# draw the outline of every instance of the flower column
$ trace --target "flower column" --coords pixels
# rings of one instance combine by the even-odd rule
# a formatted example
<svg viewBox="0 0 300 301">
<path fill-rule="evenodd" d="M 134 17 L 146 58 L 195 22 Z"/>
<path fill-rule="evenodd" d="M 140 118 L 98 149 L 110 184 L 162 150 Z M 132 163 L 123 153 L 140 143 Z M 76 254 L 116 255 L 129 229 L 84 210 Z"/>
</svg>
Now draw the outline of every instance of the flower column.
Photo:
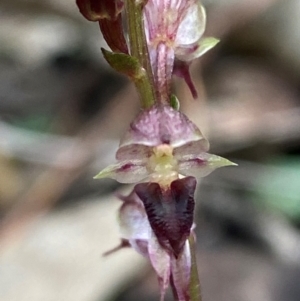
<svg viewBox="0 0 300 301">
<path fill-rule="evenodd" d="M 117 163 L 109 166 L 100 172 L 95 178 L 110 177 L 122 183 L 137 183 L 129 196 L 119 196 L 123 203 L 119 211 L 119 216 L 122 242 L 120 246 L 130 246 L 149 259 L 158 276 L 162 301 L 170 282 L 175 298 L 180 301 L 192 301 L 201 300 L 194 253 L 193 236 L 194 194 L 196 186 L 196 178 L 205 176 L 218 167 L 234 164 L 230 161 L 208 153 L 209 144 L 200 131 L 185 115 L 178 111 L 179 102 L 171 93 L 171 79 L 173 73 L 182 76 L 189 86 L 194 97 L 196 97 L 196 90 L 190 78 L 188 67 L 191 61 L 204 53 L 216 44 L 217 40 L 213 38 L 202 38 L 205 27 L 205 11 L 198 0 L 77 0 L 77 4 L 82 14 L 89 20 L 99 22 L 103 36 L 113 52 L 102 49 L 105 58 L 112 67 L 132 79 L 136 86 L 144 109 L 131 124 L 116 154 Z M 126 40 L 122 25 L 123 21 L 127 23 L 129 40 Z"/>
</svg>

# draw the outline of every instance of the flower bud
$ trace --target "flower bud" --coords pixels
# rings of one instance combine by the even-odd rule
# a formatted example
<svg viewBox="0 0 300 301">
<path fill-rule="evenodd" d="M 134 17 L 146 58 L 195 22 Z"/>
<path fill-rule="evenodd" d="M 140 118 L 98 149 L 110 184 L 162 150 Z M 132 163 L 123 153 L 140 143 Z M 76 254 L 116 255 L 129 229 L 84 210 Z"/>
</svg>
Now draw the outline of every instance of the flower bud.
<svg viewBox="0 0 300 301">
<path fill-rule="evenodd" d="M 124 5 L 122 0 L 76 0 L 77 5 L 80 11 L 84 17 L 90 21 L 98 21 L 101 19 L 107 18 L 105 19 L 115 20 L 121 11 Z"/>
<path fill-rule="evenodd" d="M 76 0 L 77 5 L 81 13 L 84 17 L 90 21 L 98 21 L 102 33 L 105 40 L 110 48 L 115 52 L 128 53 L 128 49 L 124 35 L 123 28 L 121 12 L 123 8 L 124 4 L 122 0 Z"/>
</svg>

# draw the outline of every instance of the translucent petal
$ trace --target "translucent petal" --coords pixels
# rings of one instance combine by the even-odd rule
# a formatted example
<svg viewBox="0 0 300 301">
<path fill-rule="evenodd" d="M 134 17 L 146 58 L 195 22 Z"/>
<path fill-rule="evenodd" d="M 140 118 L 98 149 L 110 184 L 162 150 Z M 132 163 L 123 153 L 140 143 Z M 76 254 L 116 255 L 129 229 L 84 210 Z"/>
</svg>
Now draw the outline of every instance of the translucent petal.
<svg viewBox="0 0 300 301">
<path fill-rule="evenodd" d="M 206 15 L 204 7 L 201 5 L 200 1 L 193 1 L 195 2 L 189 6 L 184 17 L 179 26 L 178 29 L 175 41 L 176 45 L 179 46 L 190 45 L 196 42 L 200 39 L 204 32 L 206 24 Z"/>
<path fill-rule="evenodd" d="M 217 168 L 225 166 L 235 166 L 238 165 L 226 159 L 219 156 L 214 155 L 207 153 L 202 153 L 197 156 L 193 155 L 189 155 L 181 157 L 179 164 L 179 173 L 186 176 L 204 177 L 211 173 L 211 172 Z"/>
<path fill-rule="evenodd" d="M 119 211 L 119 224 L 121 236 L 124 239 L 128 239 L 129 241 L 136 240 L 144 240 L 148 241 L 150 239 L 152 231 L 144 208 L 143 204 L 136 194 L 133 191 L 129 196 L 125 197 L 121 197 L 124 202 L 121 207 Z"/>
<path fill-rule="evenodd" d="M 187 156 L 196 156 L 201 153 L 208 151 L 209 147 L 209 142 L 203 136 L 202 139 L 197 140 L 199 141 L 194 141 L 184 145 L 180 147 L 175 148 L 173 153 L 175 157 L 179 160 L 182 160 L 182 157 Z"/>
<path fill-rule="evenodd" d="M 142 160 L 150 157 L 153 152 L 151 147 L 137 144 L 130 144 L 132 145 L 127 145 L 119 148 L 116 154 L 117 161 L 118 160 L 134 160 L 138 159 Z"/>
<path fill-rule="evenodd" d="M 127 161 L 123 161 L 119 163 L 112 165 L 111 165 L 104 169 L 98 174 L 93 178 L 97 179 L 106 178 L 111 178 L 116 180 L 121 183 L 135 183 L 140 181 L 148 177 L 149 175 L 145 163 L 143 160 L 129 160 Z"/>
</svg>

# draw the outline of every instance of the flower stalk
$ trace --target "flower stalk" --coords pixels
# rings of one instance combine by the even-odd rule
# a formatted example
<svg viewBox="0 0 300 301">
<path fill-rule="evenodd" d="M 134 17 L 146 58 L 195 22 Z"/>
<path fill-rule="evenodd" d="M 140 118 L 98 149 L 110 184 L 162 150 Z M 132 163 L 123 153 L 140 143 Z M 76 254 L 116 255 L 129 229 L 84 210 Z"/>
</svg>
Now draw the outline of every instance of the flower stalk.
<svg viewBox="0 0 300 301">
<path fill-rule="evenodd" d="M 196 256 L 196 248 L 195 239 L 193 234 L 191 234 L 188 240 L 191 254 L 191 268 L 190 279 L 189 290 L 190 300 L 193 301 L 202 301 L 200 281 L 198 272 Z"/>
<path fill-rule="evenodd" d="M 128 27 L 128 32 L 130 49 L 130 53 L 133 57 L 137 58 L 141 66 L 146 72 L 145 77 L 140 81 L 136 81 L 136 86 L 140 96 L 141 103 L 143 108 L 147 108 L 152 106 L 155 102 L 155 93 L 153 79 L 153 75 L 149 56 L 145 33 L 143 17 L 143 11 L 144 1 L 142 0 L 138 1 L 134 0 L 125 0 L 126 15 Z"/>
</svg>

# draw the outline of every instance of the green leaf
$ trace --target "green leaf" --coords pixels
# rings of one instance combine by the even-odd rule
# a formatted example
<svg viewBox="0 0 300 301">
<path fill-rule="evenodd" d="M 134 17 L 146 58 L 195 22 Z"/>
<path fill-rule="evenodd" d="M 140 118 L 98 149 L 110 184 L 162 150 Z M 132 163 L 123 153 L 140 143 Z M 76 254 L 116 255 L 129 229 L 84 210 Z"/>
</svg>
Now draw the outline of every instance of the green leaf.
<svg viewBox="0 0 300 301">
<path fill-rule="evenodd" d="M 137 81 L 145 77 L 146 73 L 144 69 L 139 62 L 138 59 L 132 56 L 122 53 L 116 53 L 108 51 L 102 48 L 101 47 L 102 54 L 103 52 L 104 57 L 111 67 L 117 71 L 127 76 L 136 82 Z"/>
</svg>

